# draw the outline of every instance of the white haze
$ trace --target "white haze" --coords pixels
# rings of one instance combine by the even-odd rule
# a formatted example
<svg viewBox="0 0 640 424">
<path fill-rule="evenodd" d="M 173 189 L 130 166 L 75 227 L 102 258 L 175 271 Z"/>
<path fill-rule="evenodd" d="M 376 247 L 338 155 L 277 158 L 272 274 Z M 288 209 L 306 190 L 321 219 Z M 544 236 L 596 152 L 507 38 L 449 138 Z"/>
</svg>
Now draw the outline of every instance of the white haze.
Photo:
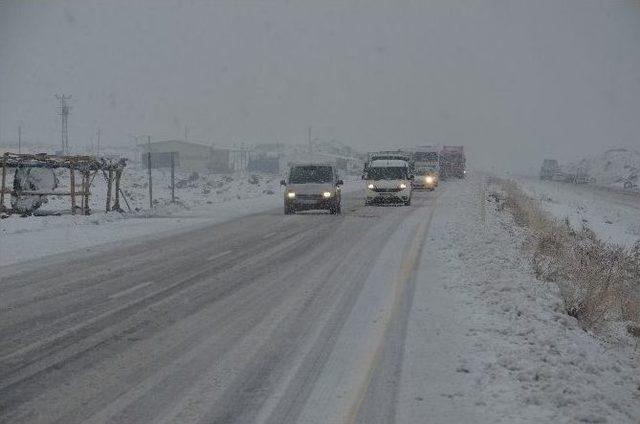
<svg viewBox="0 0 640 424">
<path fill-rule="evenodd" d="M 567 160 L 615 146 L 640 146 L 640 1 L 547 0 L 543 1 L 478 1 L 358 2 L 216 1 L 212 2 L 106 1 L 0 2 L 0 142 L 15 142 L 19 124 L 27 141 L 58 144 L 60 123 L 56 113 L 55 93 L 73 94 L 69 131 L 71 147 L 86 146 L 100 126 L 104 145 L 130 144 L 132 135 L 150 134 L 155 138 L 184 138 L 184 127 L 189 126 L 189 138 L 222 144 L 280 141 L 287 143 L 305 143 L 307 127 L 312 125 L 314 138 L 336 139 L 363 150 L 431 143 L 466 145 L 472 166 L 528 170 L 546 155 Z"/>
</svg>

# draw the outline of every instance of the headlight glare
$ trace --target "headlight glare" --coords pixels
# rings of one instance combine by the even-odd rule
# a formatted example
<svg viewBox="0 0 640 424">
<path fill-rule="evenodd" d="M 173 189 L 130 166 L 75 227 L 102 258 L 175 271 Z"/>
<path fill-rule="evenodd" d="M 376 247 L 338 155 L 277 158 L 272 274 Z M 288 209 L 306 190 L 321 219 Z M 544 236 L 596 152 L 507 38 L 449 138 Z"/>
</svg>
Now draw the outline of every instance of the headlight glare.
<svg viewBox="0 0 640 424">
<path fill-rule="evenodd" d="M 369 183 L 367 187 L 369 187 L 367 188 L 373 190 L 375 187 L 375 185 L 371 183 L 370 184 Z"/>
<path fill-rule="evenodd" d="M 288 192 L 287 195 L 287 197 L 291 199 L 295 198 L 296 195 L 295 192 Z"/>
<path fill-rule="evenodd" d="M 406 189 L 407 186 L 405 185 L 407 184 L 401 183 L 399 186 L 400 189 Z"/>
<path fill-rule="evenodd" d="M 332 192 L 325 191 L 327 192 L 323 192 L 322 194 L 324 198 L 330 198 L 332 194 L 330 193 Z"/>
</svg>

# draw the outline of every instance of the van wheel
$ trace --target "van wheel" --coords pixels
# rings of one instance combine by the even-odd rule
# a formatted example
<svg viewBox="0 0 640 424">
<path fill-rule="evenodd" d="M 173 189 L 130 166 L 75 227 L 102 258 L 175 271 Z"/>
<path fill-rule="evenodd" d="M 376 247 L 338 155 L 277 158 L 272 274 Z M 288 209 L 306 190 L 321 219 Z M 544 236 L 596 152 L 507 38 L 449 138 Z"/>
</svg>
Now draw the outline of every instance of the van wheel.
<svg viewBox="0 0 640 424">
<path fill-rule="evenodd" d="M 286 215 L 290 215 L 294 213 L 294 212 L 293 208 L 287 205 L 285 205 L 284 208 L 284 214 Z"/>
<path fill-rule="evenodd" d="M 411 198 L 409 198 L 405 203 L 404 202 L 405 206 L 410 206 L 411 204 Z"/>
<path fill-rule="evenodd" d="M 336 208 L 335 207 L 336 214 L 341 214 L 341 203 L 339 203 L 341 202 L 337 203 Z"/>
</svg>

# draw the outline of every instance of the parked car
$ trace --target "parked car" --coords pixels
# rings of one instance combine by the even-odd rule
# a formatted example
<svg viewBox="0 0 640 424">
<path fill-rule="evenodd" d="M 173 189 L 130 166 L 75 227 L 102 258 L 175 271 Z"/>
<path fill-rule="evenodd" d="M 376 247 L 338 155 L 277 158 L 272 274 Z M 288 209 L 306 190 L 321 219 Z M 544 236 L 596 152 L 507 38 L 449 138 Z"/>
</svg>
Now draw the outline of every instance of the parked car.
<svg viewBox="0 0 640 424">
<path fill-rule="evenodd" d="M 413 177 L 409 172 L 409 166 L 407 162 L 403 160 L 386 160 L 382 159 L 369 162 L 363 177 L 366 181 L 366 186 L 365 190 L 366 196 L 365 204 L 368 205 L 375 203 L 402 203 L 405 205 L 410 205 L 412 191 L 411 184 Z"/>
<path fill-rule="evenodd" d="M 339 179 L 336 168 L 333 164 L 311 163 L 305 164 L 296 164 L 291 166 L 289 171 L 288 180 L 282 180 L 281 184 L 285 186 L 284 201 L 284 214 L 292 214 L 298 211 L 311 210 L 327 210 L 332 214 L 341 214 L 341 188 L 344 182 Z"/>
</svg>

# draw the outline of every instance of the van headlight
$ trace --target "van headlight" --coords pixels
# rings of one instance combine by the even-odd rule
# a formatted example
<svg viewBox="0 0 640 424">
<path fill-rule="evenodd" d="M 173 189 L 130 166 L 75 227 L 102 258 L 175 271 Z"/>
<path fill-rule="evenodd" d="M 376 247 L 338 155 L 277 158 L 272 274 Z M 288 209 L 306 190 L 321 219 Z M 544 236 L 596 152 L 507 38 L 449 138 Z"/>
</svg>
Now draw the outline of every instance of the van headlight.
<svg viewBox="0 0 640 424">
<path fill-rule="evenodd" d="M 402 183 L 399 185 L 400 190 L 401 189 L 405 189 L 407 188 L 406 184 Z"/>
<path fill-rule="evenodd" d="M 369 184 L 368 184 L 367 188 L 373 190 L 375 187 L 375 185 L 371 183 Z"/>
<path fill-rule="evenodd" d="M 291 199 L 295 198 L 296 195 L 295 192 L 288 192 L 287 195 L 287 197 Z"/>
<path fill-rule="evenodd" d="M 322 193 L 322 196 L 325 198 L 330 198 L 332 194 L 331 193 L 331 192 L 326 191 Z"/>
<path fill-rule="evenodd" d="M 425 180 L 427 184 L 430 184 L 434 182 L 434 177 L 432 176 L 426 176 Z"/>
</svg>

